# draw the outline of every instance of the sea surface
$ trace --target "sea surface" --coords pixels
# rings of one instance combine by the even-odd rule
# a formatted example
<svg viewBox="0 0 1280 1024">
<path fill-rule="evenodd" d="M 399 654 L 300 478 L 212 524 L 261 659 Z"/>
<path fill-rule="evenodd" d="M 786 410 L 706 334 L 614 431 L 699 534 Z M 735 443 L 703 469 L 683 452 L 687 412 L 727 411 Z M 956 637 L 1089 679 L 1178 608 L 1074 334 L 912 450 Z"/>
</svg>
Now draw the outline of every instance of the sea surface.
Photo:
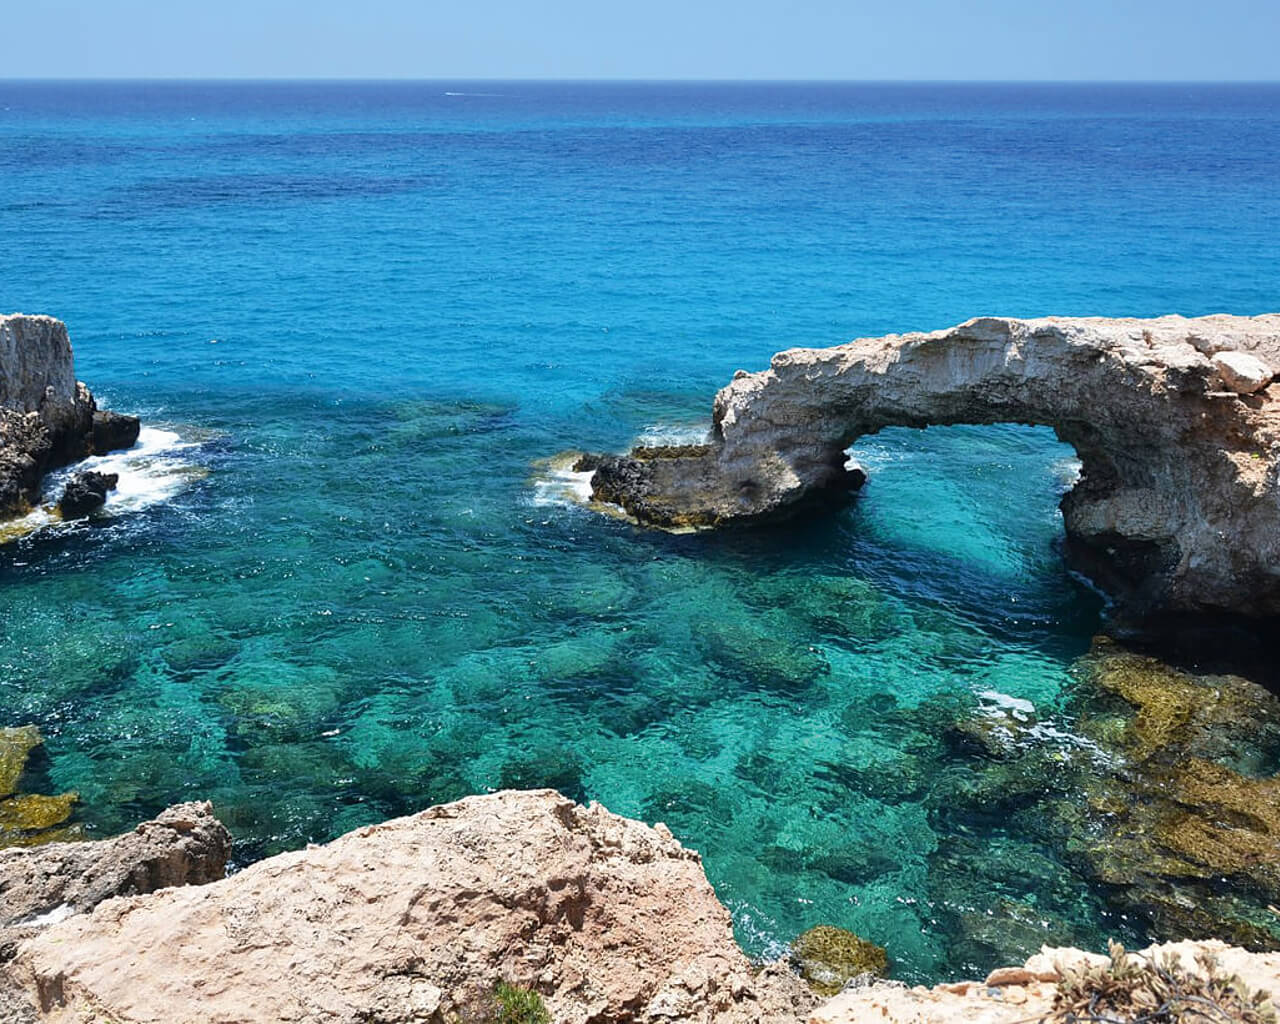
<svg viewBox="0 0 1280 1024">
<path fill-rule="evenodd" d="M 711 396 L 739 368 L 762 369 L 777 349 L 953 324 L 977 315 L 1255 314 L 1280 308 L 1280 86 L 378 83 L 0 83 L 0 308 L 65 319 L 79 370 L 105 406 L 143 416 L 140 448 L 110 457 L 122 488 L 89 526 L 49 523 L 0 549 L 0 725 L 37 722 L 47 738 L 43 784 L 80 793 L 79 819 L 98 834 L 125 828 L 174 801 L 208 797 L 236 836 L 238 864 L 466 794 L 542 784 L 670 828 L 698 851 L 749 952 L 770 955 L 815 923 L 839 924 L 887 946 L 901 977 L 934 980 L 989 966 L 981 956 L 1024 954 L 1035 941 L 1097 945 L 1104 935 L 1145 936 L 1055 852 L 1009 823 L 940 806 L 913 765 L 936 736 L 937 709 L 1035 715 L 1044 744 L 1076 743 L 1067 703 L 1076 663 L 1104 622 L 1105 602 L 1062 566 L 1057 501 L 1074 476 L 1073 452 L 1040 426 L 885 431 L 856 444 L 871 481 L 847 510 L 786 528 L 676 537 L 642 530 L 575 505 L 548 459 L 568 449 L 621 450 L 638 440 L 695 440 L 708 428 Z M 975 767 L 959 747 L 929 770 L 964 775 Z M 980 941 L 973 921 L 1019 924 Z M 1020 872 L 971 867 L 987 853 Z"/>
</svg>

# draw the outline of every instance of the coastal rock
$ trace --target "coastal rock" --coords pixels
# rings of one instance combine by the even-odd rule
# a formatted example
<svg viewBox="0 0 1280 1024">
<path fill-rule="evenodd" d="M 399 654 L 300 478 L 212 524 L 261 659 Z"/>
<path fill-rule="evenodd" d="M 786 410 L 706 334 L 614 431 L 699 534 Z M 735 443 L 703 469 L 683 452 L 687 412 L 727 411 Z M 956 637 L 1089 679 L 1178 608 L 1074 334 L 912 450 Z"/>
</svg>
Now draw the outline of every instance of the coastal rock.
<svg viewBox="0 0 1280 1024">
<path fill-rule="evenodd" d="M 75 380 L 72 351 L 65 324 L 51 317 L 14 314 L 0 316 L 0 517 L 25 513 L 39 500 L 42 479 L 47 472 L 81 459 L 99 450 L 95 425 L 101 421 L 101 443 L 117 446 L 132 432 L 136 441 L 137 418 L 97 412 L 94 397 L 85 385 Z"/>
<path fill-rule="evenodd" d="M 174 806 L 127 834 L 101 841 L 52 843 L 36 847 L 0 849 L 0 962 L 12 958 L 19 940 L 35 934 L 49 922 L 85 913 L 111 897 L 147 893 L 168 886 L 199 885 L 223 878 L 231 844 L 229 833 L 213 816 L 209 803 L 189 803 Z"/>
<path fill-rule="evenodd" d="M 271 857 L 215 884 L 109 901 L 89 914 L 54 923 L 21 945 L 0 976 L 0 1004 L 27 1021 L 80 1022 L 88 1012 L 122 1023 L 163 1020 L 171 1024 L 258 1021 L 356 1022 L 441 1021 L 489 1004 L 499 982 L 539 993 L 556 1024 L 797 1021 L 816 1002 L 792 973 L 772 967 L 756 973 L 733 941 L 730 917 L 706 880 L 697 854 L 682 847 L 663 826 L 648 827 L 544 790 L 473 797 L 354 832 L 327 845 Z"/>
<path fill-rule="evenodd" d="M 1133 611 L 1225 611 L 1260 617 L 1280 614 L 1280 396 L 1222 391 L 1219 365 L 1280 364 L 1280 313 L 1261 316 L 1164 317 L 1150 320 L 1086 318 L 978 318 L 944 331 L 863 339 L 830 349 L 792 349 L 776 354 L 766 372 L 737 375 L 714 399 L 712 441 L 700 449 L 649 456 L 642 450 L 600 461 L 593 477 L 594 499 L 615 503 L 640 522 L 670 529 L 779 518 L 846 492 L 862 478 L 847 465 L 846 449 L 858 438 L 886 427 L 1013 422 L 1046 425 L 1077 450 L 1082 477 L 1062 501 L 1068 558 Z"/>
<path fill-rule="evenodd" d="M 95 410 L 92 421 L 90 444 L 94 454 L 103 454 L 132 447 L 137 442 L 140 431 L 140 419 L 136 416 L 122 414 L 107 410 Z"/>
<path fill-rule="evenodd" d="M 964 981 L 927 988 L 881 983 L 846 989 L 809 1015 L 807 1024 L 860 1024 L 870 1020 L 886 1024 L 1014 1024 L 1055 1018 L 1055 1014 L 1072 1009 L 1071 1000 L 1082 990 L 1088 992 L 1113 964 L 1112 958 L 1075 949 L 1045 947 L 1022 967 L 1005 967 L 993 971 L 986 982 Z M 1257 1019 L 1230 1013 L 1229 1003 L 1259 994 L 1262 1011 L 1275 1013 L 1274 995 L 1280 994 L 1280 955 L 1251 953 L 1214 940 L 1156 944 L 1138 953 L 1120 957 L 1131 967 L 1172 964 L 1178 976 L 1173 992 L 1186 991 L 1191 995 L 1184 1003 L 1174 994 L 1167 1020 L 1181 1020 L 1204 1015 L 1223 1020 Z M 1210 964 L 1218 983 L 1212 991 L 1216 1006 L 1195 991 L 1196 980 L 1210 977 Z M 1105 1014 L 1101 1006 L 1091 1017 L 1110 1020 L 1133 1019 L 1132 1015 Z M 1096 985 L 1100 995 L 1102 989 L 1124 991 L 1126 984 Z M 1138 1003 L 1138 1007 L 1153 1011 L 1157 1003 Z M 1167 969 L 1158 984 L 1173 976 Z"/>
<path fill-rule="evenodd" d="M 1226 388 L 1239 394 L 1252 394 L 1267 386 L 1273 377 L 1273 372 L 1267 364 L 1257 357 L 1244 352 L 1232 351 L 1223 351 L 1213 356 L 1212 363 L 1219 373 Z"/>
<path fill-rule="evenodd" d="M 850 980 L 867 975 L 882 976 L 887 973 L 888 965 L 886 950 L 844 929 L 821 924 L 796 937 L 791 946 L 791 958 L 810 987 L 820 995 L 832 995 L 841 990 Z"/>
<path fill-rule="evenodd" d="M 106 474 L 93 471 L 75 473 L 67 483 L 62 497 L 59 502 L 59 511 L 65 520 L 84 516 L 105 503 L 108 492 L 116 487 L 119 478 L 117 474 Z"/>
</svg>

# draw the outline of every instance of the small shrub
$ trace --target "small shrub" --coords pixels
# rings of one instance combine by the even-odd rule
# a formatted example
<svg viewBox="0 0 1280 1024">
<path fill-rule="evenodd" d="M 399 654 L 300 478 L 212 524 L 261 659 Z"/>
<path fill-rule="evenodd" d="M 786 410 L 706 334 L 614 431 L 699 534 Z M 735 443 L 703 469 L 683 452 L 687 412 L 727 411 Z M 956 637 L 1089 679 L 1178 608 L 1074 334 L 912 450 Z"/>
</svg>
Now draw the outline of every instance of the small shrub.
<svg viewBox="0 0 1280 1024">
<path fill-rule="evenodd" d="M 1111 942 L 1109 964 L 1066 969 L 1058 985 L 1051 1021 L 1061 1024 L 1121 1024 L 1276 1024 L 1276 1015 L 1266 992 L 1251 993 L 1239 977 L 1222 973 L 1215 958 L 1206 953 L 1196 956 L 1201 972 L 1186 972 L 1177 956 L 1169 953 L 1159 961 L 1129 955 L 1119 943 Z"/>
<path fill-rule="evenodd" d="M 551 1017 L 540 994 L 536 992 L 500 981 L 493 994 L 498 1009 L 492 1024 L 552 1024 Z"/>
</svg>

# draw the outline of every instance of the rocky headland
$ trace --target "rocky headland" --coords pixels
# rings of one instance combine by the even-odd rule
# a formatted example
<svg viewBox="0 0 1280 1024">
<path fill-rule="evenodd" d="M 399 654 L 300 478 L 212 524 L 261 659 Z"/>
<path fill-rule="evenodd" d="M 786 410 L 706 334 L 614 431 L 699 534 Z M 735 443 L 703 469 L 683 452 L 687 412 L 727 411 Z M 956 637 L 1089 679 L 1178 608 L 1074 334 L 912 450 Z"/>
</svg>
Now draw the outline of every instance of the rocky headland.
<svg viewBox="0 0 1280 1024">
<path fill-rule="evenodd" d="M 681 846 L 663 825 L 647 826 L 542 789 L 472 797 L 348 834 L 332 843 L 272 857 L 224 879 L 229 840 L 205 804 L 181 804 L 119 839 L 8 851 L 0 856 L 0 1018 L 12 1024 L 95 1020 L 121 1024 L 246 1024 L 250 1022 L 588 1024 L 848 1024 L 864 1020 L 1008 1022 L 1067 1017 L 1102 991 L 1101 1010 L 1154 1009 L 1151 998 L 1202 1010 L 1208 999 L 1229 1012 L 1223 1019 L 1262 1024 L 1280 983 L 1280 955 L 1250 953 L 1215 942 L 1182 942 L 1127 957 L 1116 947 L 1109 958 L 1072 949 L 1044 949 L 1021 966 L 998 968 L 982 979 L 924 988 L 881 980 L 885 951 L 836 928 L 815 929 L 798 940 L 790 957 L 771 964 L 750 963 L 733 941 L 729 912 L 716 900 L 696 853 Z"/>
<path fill-rule="evenodd" d="M 858 438 L 888 427 L 1011 422 L 1050 426 L 1080 456 L 1081 478 L 1062 500 L 1068 559 L 1134 612 L 1223 612 L 1258 618 L 1280 615 L 1280 396 L 1269 386 L 1280 361 L 1280 314 L 1161 319 L 1048 318 L 1028 320 L 984 317 L 941 331 L 860 339 L 834 348 L 780 351 L 763 373 L 738 372 L 714 399 L 712 435 L 706 445 L 634 450 L 627 456 L 586 456 L 579 468 L 592 471 L 593 500 L 619 506 L 641 524 L 671 529 L 716 527 L 735 522 L 776 520 L 848 493 L 866 479 L 845 452 Z"/>
<path fill-rule="evenodd" d="M 140 426 L 138 418 L 98 409 L 92 392 L 75 378 L 73 355 L 65 323 L 49 316 L 0 315 L 0 518 L 21 515 L 39 502 L 44 474 L 92 455 L 129 447 L 136 442 Z M 100 479 L 80 481 L 64 511 L 68 517 L 83 514 L 105 501 L 106 486 L 115 482 L 96 474 Z"/>
</svg>

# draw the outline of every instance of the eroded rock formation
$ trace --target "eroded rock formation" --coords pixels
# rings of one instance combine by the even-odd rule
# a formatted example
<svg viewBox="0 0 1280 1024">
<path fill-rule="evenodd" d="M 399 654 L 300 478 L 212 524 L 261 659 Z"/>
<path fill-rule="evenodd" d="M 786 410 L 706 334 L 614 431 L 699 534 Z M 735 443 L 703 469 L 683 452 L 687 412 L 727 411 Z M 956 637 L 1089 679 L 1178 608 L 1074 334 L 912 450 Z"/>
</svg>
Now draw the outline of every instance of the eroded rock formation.
<svg viewBox="0 0 1280 1024">
<path fill-rule="evenodd" d="M 795 349 L 778 353 L 766 372 L 738 374 L 714 399 L 712 442 L 705 446 L 601 459 L 592 479 L 594 499 L 618 504 L 641 523 L 669 528 L 718 526 L 733 521 L 778 518 L 862 482 L 846 465 L 846 449 L 858 438 L 890 426 L 1015 423 L 1048 425 L 1077 450 L 1082 476 L 1062 503 L 1070 559 L 1134 610 L 1225 611 L 1255 616 L 1280 615 L 1280 396 L 1267 386 L 1273 368 L 1280 368 L 1280 313 L 1255 317 L 975 319 L 949 330 L 863 339 L 829 349 Z"/>
<path fill-rule="evenodd" d="M 138 434 L 138 418 L 97 411 L 90 389 L 75 379 L 72 351 L 65 324 L 48 316 L 0 315 L 0 517 L 24 512 L 39 499 L 41 482 L 45 473 L 94 453 L 132 445 Z"/>
<path fill-rule="evenodd" d="M 0 1006 L 31 1021 L 80 1022 L 88 1012 L 118 1022 L 356 1022 L 441 1022 L 488 1000 L 499 980 L 540 992 L 557 1024 L 796 1021 L 817 1001 L 793 973 L 777 967 L 756 974 L 733 940 L 729 912 L 718 902 L 695 853 L 683 848 L 662 825 L 651 828 L 545 790 L 473 797 L 352 833 L 332 843 L 264 860 L 221 882 L 106 902 L 91 913 L 50 925 L 24 944 L 0 975 Z"/>
<path fill-rule="evenodd" d="M 556 1024 L 848 1024 L 863 1021 L 1004 1023 L 1057 1018 L 1106 971 L 1121 983 L 1104 985 L 1111 998 L 1146 998 L 1107 957 L 1070 948 L 1043 949 L 1021 966 L 995 968 L 984 979 L 916 988 L 874 977 L 885 968 L 884 951 L 837 929 L 815 928 L 795 944 L 796 966 L 838 993 L 823 1001 L 783 964 L 752 968 L 733 941 L 728 912 L 715 898 L 696 853 L 686 850 L 660 825 L 652 828 L 544 790 L 473 797 L 352 833 L 332 843 L 270 858 L 220 881 L 226 836 L 204 805 L 182 805 L 118 840 L 54 846 L 0 856 L 0 894 L 6 903 L 0 931 L 0 1020 L 13 1024 L 109 1020 L 116 1024 L 222 1024 L 358 1022 L 439 1024 L 490 1021 L 499 982 L 543 1003 Z M 1205 955 L 1214 957 L 1212 997 L 1220 1002 L 1280 991 L 1280 954 L 1255 954 L 1211 940 L 1153 947 L 1128 963 L 1176 964 L 1191 1005 L 1203 1006 L 1193 978 L 1210 976 Z M 1257 1004 L 1265 1014 L 1274 1008 L 1269 995 Z"/>
<path fill-rule="evenodd" d="M 231 846 L 230 834 L 213 816 L 209 803 L 189 803 L 170 807 L 154 819 L 121 836 L 94 842 L 57 842 L 35 847 L 0 849 L 0 964 L 14 956 L 18 941 L 38 933 L 51 922 L 86 913 L 110 897 L 148 893 L 164 887 L 202 884 L 223 878 Z"/>
</svg>

